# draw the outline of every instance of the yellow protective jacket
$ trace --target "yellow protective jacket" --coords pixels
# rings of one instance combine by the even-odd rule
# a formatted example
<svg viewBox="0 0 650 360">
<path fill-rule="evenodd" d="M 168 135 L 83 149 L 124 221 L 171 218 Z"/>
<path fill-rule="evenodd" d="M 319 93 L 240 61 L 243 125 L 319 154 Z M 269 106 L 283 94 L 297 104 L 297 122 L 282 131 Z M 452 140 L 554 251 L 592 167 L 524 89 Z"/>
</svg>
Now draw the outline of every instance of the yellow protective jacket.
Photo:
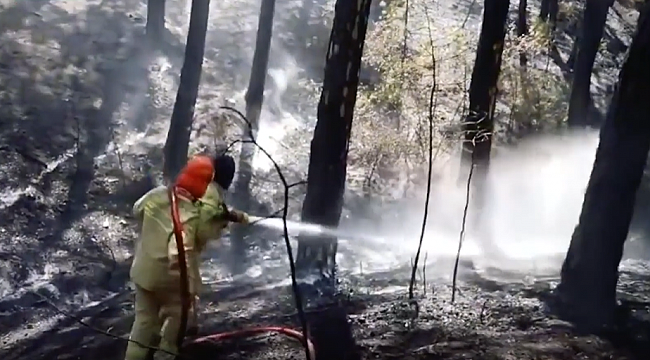
<svg viewBox="0 0 650 360">
<path fill-rule="evenodd" d="M 173 230 L 171 215 L 171 208 L 168 195 L 168 187 L 160 186 L 148 192 L 136 202 L 133 208 L 133 213 L 141 222 L 141 230 L 130 272 L 131 280 L 142 288 L 152 291 L 180 291 L 180 273 L 178 263 L 178 252 Z M 208 240 L 220 238 L 222 232 L 227 226 L 225 205 L 223 201 L 223 190 L 217 185 L 211 182 L 204 197 L 194 202 L 181 196 L 177 196 L 180 219 L 184 228 L 184 241 L 186 260 L 188 268 L 188 281 L 190 293 L 195 295 L 199 293 L 201 286 L 201 280 L 199 269 L 201 252 L 205 249 Z"/>
</svg>

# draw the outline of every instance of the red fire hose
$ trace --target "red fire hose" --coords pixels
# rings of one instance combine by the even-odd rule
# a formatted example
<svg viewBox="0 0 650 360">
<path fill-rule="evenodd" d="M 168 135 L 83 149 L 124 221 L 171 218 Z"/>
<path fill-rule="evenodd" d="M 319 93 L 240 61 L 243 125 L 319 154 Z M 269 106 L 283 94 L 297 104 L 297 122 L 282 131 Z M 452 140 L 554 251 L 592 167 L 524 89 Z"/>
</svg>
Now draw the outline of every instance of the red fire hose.
<svg viewBox="0 0 650 360">
<path fill-rule="evenodd" d="M 180 350 L 183 343 L 187 326 L 189 310 L 192 299 L 189 292 L 189 286 L 187 270 L 187 266 L 184 246 L 183 241 L 183 225 L 180 218 L 177 200 L 177 190 L 175 186 L 171 186 L 168 193 L 171 207 L 171 215 L 175 239 L 178 253 L 178 257 L 180 277 L 181 311 L 180 327 L 177 337 L 177 345 Z"/>
<path fill-rule="evenodd" d="M 262 327 L 242 329 L 229 332 L 212 334 L 194 339 L 188 343 L 191 344 L 196 344 L 209 342 L 216 343 L 220 341 L 229 340 L 254 336 L 267 333 L 277 333 L 292 338 L 296 339 L 302 344 L 306 342 L 311 360 L 315 360 L 315 350 L 313 344 L 309 338 L 305 339 L 302 332 L 289 328 L 268 326 L 270 327 Z"/>
<path fill-rule="evenodd" d="M 169 196 L 171 207 L 171 214 L 173 225 L 173 229 L 179 258 L 181 295 L 182 299 L 181 318 L 177 342 L 179 349 L 182 347 L 188 320 L 189 311 L 192 300 L 189 290 L 189 282 L 187 272 L 187 265 L 183 240 L 183 225 L 180 218 L 177 200 L 177 189 L 174 187 L 170 187 Z M 194 339 L 186 343 L 186 345 L 204 343 L 208 342 L 215 343 L 226 340 L 230 340 L 249 337 L 267 333 L 276 333 L 296 339 L 302 344 L 307 345 L 311 360 L 315 360 L 315 350 L 313 344 L 310 339 L 305 337 L 303 333 L 297 330 L 285 327 L 274 327 L 263 327 L 249 328 L 222 333 L 218 333 L 205 336 Z"/>
</svg>

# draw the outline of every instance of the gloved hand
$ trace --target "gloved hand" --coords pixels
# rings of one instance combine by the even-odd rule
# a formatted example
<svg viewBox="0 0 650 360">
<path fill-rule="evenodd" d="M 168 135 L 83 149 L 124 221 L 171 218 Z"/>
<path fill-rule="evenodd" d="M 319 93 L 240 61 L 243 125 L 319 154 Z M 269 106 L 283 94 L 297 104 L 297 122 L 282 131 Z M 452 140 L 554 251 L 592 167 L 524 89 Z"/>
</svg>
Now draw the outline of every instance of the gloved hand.
<svg viewBox="0 0 650 360">
<path fill-rule="evenodd" d="M 230 217 L 229 219 L 230 221 L 245 225 L 249 224 L 249 218 L 248 214 L 242 211 L 236 210 L 230 210 Z"/>
</svg>

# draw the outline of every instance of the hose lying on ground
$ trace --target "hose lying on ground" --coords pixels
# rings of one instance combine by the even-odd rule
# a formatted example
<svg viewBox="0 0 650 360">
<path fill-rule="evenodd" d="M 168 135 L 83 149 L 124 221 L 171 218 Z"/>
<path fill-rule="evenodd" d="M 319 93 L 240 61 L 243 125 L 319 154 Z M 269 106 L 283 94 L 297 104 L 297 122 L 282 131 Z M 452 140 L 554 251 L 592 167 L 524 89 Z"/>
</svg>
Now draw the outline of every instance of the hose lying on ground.
<svg viewBox="0 0 650 360">
<path fill-rule="evenodd" d="M 183 225 L 180 218 L 175 188 L 171 187 L 169 191 L 169 198 L 171 206 L 171 215 L 179 260 L 180 272 L 180 283 L 182 302 L 180 327 L 177 341 L 180 349 L 184 339 L 187 325 L 190 305 L 192 301 L 189 291 L 189 283 L 183 238 Z M 209 342 L 214 343 L 226 340 L 231 340 L 249 337 L 266 333 L 278 333 L 296 339 L 302 344 L 306 344 L 310 355 L 309 359 L 315 359 L 315 350 L 312 341 L 300 331 L 284 327 L 258 327 L 256 328 L 248 328 L 222 333 L 217 333 L 197 338 L 185 343 L 186 346 L 189 345 Z"/>
<path fill-rule="evenodd" d="M 248 328 L 221 333 L 217 333 L 197 338 L 189 341 L 186 345 L 206 343 L 216 343 L 221 341 L 238 339 L 269 333 L 277 333 L 297 340 L 302 343 L 306 342 L 307 344 L 311 359 L 315 359 L 315 351 L 314 346 L 310 339 L 305 339 L 304 335 L 300 331 L 284 327 L 275 327 L 271 326 L 269 327 Z"/>
</svg>

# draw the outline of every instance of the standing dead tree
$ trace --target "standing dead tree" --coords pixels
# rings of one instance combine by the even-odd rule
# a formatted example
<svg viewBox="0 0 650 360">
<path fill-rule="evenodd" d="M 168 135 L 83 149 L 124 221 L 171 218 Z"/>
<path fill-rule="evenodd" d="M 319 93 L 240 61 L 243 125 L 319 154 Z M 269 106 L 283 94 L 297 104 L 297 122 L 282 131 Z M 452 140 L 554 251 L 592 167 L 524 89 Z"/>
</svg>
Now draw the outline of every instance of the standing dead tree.
<svg viewBox="0 0 650 360">
<path fill-rule="evenodd" d="M 590 330 L 599 330 L 604 325 L 612 325 L 616 319 L 616 288 L 618 280 L 618 270 L 633 213 L 637 190 L 641 182 L 650 149 L 650 121 L 648 117 L 650 110 L 650 38 L 650 3 L 646 3 L 625 62 L 620 72 L 616 89 L 600 134 L 600 141 L 585 196 L 579 222 L 574 231 L 561 273 L 561 281 L 556 290 L 559 309 L 562 316 L 579 324 Z"/>
<path fill-rule="evenodd" d="M 174 179 L 187 160 L 188 151 L 194 112 L 201 76 L 209 14 L 210 0 L 193 0 L 183 66 L 181 70 L 180 82 L 174 106 L 169 130 L 164 148 L 164 176 L 168 179 Z"/>
</svg>

